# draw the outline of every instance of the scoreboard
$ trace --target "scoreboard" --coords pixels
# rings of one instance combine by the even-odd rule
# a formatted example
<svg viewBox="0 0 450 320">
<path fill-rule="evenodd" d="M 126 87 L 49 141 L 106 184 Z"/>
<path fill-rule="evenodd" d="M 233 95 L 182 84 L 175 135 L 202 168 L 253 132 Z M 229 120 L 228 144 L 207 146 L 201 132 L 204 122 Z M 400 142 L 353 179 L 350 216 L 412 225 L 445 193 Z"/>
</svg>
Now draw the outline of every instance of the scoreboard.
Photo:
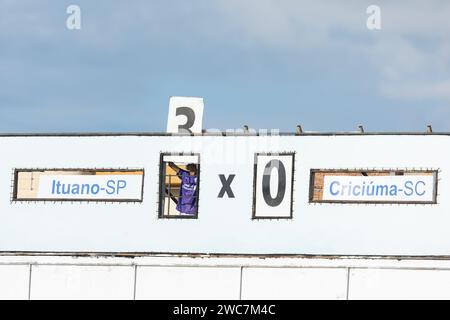
<svg viewBox="0 0 450 320">
<path fill-rule="evenodd" d="M 144 133 L 136 134 L 36 135 L 0 135 L 2 154 L 0 161 L 0 251 L 77 252 L 144 252 L 167 253 L 267 254 L 370 255 L 447 255 L 450 251 L 450 238 L 447 231 L 450 220 L 450 202 L 445 195 L 450 192 L 450 157 L 443 151 L 450 147 L 450 136 L 443 134 L 379 134 L 303 134 L 257 135 L 241 133 L 231 134 L 191 134 Z M 180 209 L 182 182 L 174 167 L 187 172 L 189 166 L 195 166 L 194 212 L 186 213 Z"/>
</svg>

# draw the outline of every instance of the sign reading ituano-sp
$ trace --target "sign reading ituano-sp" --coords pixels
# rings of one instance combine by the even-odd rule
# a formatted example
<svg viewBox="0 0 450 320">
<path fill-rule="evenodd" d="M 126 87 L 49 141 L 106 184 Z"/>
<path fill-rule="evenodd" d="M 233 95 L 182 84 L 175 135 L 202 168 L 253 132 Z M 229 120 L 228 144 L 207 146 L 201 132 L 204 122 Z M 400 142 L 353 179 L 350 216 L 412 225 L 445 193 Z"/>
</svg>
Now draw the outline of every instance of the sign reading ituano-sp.
<svg viewBox="0 0 450 320">
<path fill-rule="evenodd" d="M 14 196 L 15 200 L 24 201 L 53 201 L 75 200 L 82 201 L 142 201 L 143 195 L 143 186 L 144 170 L 111 170 L 89 169 L 75 169 L 27 170 L 19 170 L 16 171 L 17 183 Z"/>
<path fill-rule="evenodd" d="M 400 203 L 404 202 L 423 203 L 431 203 L 435 202 L 436 188 L 436 178 L 434 174 L 430 175 L 381 176 L 336 176 L 330 175 L 324 177 L 323 198 L 324 201 L 378 202 L 387 202 Z"/>
<path fill-rule="evenodd" d="M 56 199 L 114 200 L 131 200 L 140 201 L 142 192 L 142 176 L 121 174 L 123 175 L 94 175 L 90 176 L 76 175 L 58 175 L 44 176 L 40 178 L 38 198 L 47 199 Z"/>
</svg>

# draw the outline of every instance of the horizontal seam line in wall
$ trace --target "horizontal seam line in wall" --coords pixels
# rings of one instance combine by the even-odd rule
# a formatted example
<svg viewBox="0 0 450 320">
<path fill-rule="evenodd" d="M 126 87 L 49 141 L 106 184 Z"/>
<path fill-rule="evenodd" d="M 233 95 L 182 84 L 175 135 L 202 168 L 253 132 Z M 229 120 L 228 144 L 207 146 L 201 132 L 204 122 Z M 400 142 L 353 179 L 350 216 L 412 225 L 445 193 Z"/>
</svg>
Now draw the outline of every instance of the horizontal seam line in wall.
<svg viewBox="0 0 450 320">
<path fill-rule="evenodd" d="M 237 269 L 241 268 L 266 269 L 340 269 L 344 270 L 349 269 L 371 269 L 394 270 L 415 270 L 432 271 L 437 270 L 446 271 L 450 271 L 450 267 L 404 267 L 400 266 L 396 267 L 390 266 L 351 266 L 347 265 L 339 266 L 272 266 L 250 265 L 166 265 L 142 265 L 136 264 L 132 265 L 106 264 L 78 264 L 56 263 L 0 263 L 0 266 L 6 266 L 10 265 L 15 266 L 29 266 L 30 264 L 34 266 L 63 266 L 86 267 L 145 267 L 162 267 L 171 268 L 175 267 L 180 268 L 180 267 L 199 268 L 222 268 Z"/>
</svg>

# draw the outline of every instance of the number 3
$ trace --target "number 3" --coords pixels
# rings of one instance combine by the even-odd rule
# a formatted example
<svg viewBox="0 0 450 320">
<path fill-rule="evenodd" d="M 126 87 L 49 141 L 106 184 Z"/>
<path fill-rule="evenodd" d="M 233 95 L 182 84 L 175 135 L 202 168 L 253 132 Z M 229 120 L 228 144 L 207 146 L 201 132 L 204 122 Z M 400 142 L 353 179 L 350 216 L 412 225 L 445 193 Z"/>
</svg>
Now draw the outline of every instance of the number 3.
<svg viewBox="0 0 450 320">
<path fill-rule="evenodd" d="M 195 122 L 195 113 L 191 108 L 187 107 L 180 107 L 176 109 L 176 116 L 184 115 L 187 119 L 186 123 L 178 126 L 178 132 L 183 133 L 192 133 L 191 129 Z"/>
</svg>

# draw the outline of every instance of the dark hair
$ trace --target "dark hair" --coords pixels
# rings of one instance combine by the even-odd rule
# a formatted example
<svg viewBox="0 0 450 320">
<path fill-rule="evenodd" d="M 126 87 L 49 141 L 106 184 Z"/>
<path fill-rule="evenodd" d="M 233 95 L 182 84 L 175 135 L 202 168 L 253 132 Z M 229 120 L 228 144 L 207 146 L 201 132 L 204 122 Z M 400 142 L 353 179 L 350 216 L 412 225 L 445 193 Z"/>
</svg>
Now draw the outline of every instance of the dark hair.
<svg viewBox="0 0 450 320">
<path fill-rule="evenodd" d="M 197 165 L 192 163 L 188 163 L 186 167 L 188 171 L 198 172 L 197 171 Z"/>
</svg>

